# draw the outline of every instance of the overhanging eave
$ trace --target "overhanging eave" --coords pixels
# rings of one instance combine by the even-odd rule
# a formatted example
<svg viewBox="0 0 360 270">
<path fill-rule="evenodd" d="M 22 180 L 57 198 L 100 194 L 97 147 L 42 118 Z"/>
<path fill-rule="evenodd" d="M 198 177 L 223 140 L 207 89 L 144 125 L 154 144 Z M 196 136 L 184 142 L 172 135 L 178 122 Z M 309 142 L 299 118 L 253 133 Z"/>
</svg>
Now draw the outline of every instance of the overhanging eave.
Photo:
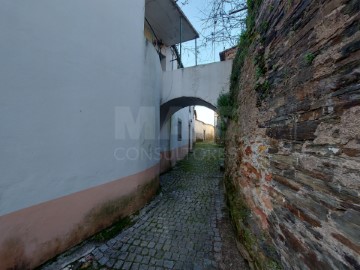
<svg viewBox="0 0 360 270">
<path fill-rule="evenodd" d="M 193 26 L 177 4 L 174 0 L 146 0 L 145 5 L 145 17 L 158 38 L 162 41 L 165 45 L 170 46 L 195 39 L 199 37 L 199 35 Z"/>
</svg>

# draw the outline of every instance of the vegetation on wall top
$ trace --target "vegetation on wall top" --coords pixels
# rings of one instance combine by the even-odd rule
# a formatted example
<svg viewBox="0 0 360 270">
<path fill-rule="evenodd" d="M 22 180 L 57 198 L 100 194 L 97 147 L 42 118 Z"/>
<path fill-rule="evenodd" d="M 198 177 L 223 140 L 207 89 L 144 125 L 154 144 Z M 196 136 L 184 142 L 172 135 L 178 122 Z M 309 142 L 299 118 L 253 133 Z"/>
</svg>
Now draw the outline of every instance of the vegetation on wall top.
<svg viewBox="0 0 360 270">
<path fill-rule="evenodd" d="M 232 71 L 230 79 L 230 92 L 221 94 L 218 99 L 218 112 L 221 117 L 231 118 L 230 119 L 234 118 L 237 106 L 237 98 L 239 91 L 239 81 L 241 73 L 241 70 L 244 64 L 246 56 L 248 55 L 249 48 L 253 41 L 255 36 L 255 19 L 259 8 L 263 0 L 247 0 L 247 7 L 248 13 L 246 19 L 246 30 L 241 33 L 238 44 L 238 49 L 235 57 L 233 62 Z"/>
</svg>

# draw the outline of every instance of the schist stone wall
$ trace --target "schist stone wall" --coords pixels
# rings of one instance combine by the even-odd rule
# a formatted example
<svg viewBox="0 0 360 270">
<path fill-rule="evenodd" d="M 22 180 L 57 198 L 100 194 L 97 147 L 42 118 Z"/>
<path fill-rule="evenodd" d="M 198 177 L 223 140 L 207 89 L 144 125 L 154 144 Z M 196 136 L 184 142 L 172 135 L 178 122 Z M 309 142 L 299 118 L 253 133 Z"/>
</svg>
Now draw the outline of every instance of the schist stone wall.
<svg viewBox="0 0 360 270">
<path fill-rule="evenodd" d="M 318 0 L 286 1 L 264 0 L 259 9 L 255 25 L 259 31 L 253 41 L 241 71 L 236 116 L 231 122 L 227 132 L 226 177 L 238 199 L 239 214 L 233 216 L 238 222 L 245 254 L 255 268 L 311 269 L 360 269 L 360 2 L 356 0 Z"/>
</svg>

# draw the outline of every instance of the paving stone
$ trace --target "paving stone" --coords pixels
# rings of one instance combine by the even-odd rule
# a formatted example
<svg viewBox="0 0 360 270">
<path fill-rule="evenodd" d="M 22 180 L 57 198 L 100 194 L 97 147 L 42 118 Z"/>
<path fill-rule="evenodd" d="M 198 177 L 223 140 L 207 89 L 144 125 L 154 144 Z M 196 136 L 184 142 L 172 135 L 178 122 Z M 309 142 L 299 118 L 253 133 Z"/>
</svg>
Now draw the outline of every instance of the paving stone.
<svg viewBox="0 0 360 270">
<path fill-rule="evenodd" d="M 127 270 L 131 269 L 132 262 L 125 262 L 122 267 L 123 270 Z"/>
<path fill-rule="evenodd" d="M 130 253 L 126 259 L 127 261 L 132 262 L 135 260 L 136 256 L 136 254 L 132 253 Z"/>
<path fill-rule="evenodd" d="M 165 251 L 164 258 L 165 259 L 171 259 L 172 257 L 172 253 L 168 251 L 166 253 Z"/>
<path fill-rule="evenodd" d="M 139 270 L 148 270 L 149 268 L 149 266 L 145 264 L 140 264 Z"/>
<path fill-rule="evenodd" d="M 164 267 L 169 268 L 170 268 L 170 269 L 174 267 L 174 261 L 166 260 L 164 262 Z"/>
<path fill-rule="evenodd" d="M 128 250 L 130 245 L 129 244 L 126 244 L 122 245 L 123 246 L 119 249 L 122 251 L 127 251 Z"/>
<path fill-rule="evenodd" d="M 162 259 L 165 253 L 164 251 L 160 250 L 156 252 L 155 257 L 155 258 L 160 259 Z"/>
<path fill-rule="evenodd" d="M 156 266 L 161 267 L 163 266 L 164 262 L 163 260 L 157 260 L 155 264 Z"/>
<path fill-rule="evenodd" d="M 184 262 L 186 261 L 187 257 L 185 255 L 181 254 L 180 253 L 179 260 L 179 261 Z"/>
<path fill-rule="evenodd" d="M 149 253 L 149 249 L 145 248 L 143 248 L 141 254 L 142 255 L 148 255 Z"/>
<path fill-rule="evenodd" d="M 147 264 L 147 266 L 150 262 L 151 257 L 149 256 L 144 256 L 142 262 L 143 264 Z"/>
<path fill-rule="evenodd" d="M 194 263 L 193 270 L 203 270 L 203 269 L 202 265 L 198 264 L 199 263 Z"/>
<path fill-rule="evenodd" d="M 169 251 L 171 248 L 171 246 L 167 244 L 166 243 L 163 247 L 164 252 L 165 251 Z"/>
<path fill-rule="evenodd" d="M 154 257 L 156 253 L 156 250 L 150 250 L 149 252 L 149 256 Z"/>
<path fill-rule="evenodd" d="M 122 242 L 118 240 L 113 246 L 114 249 L 119 250 L 120 250 L 123 245 L 123 243 Z"/>
<path fill-rule="evenodd" d="M 138 247 L 136 248 L 134 253 L 137 254 L 141 254 L 143 249 L 144 248 Z"/>
<path fill-rule="evenodd" d="M 180 254 L 178 253 L 172 253 L 171 259 L 175 261 L 179 260 L 180 256 Z"/>
<path fill-rule="evenodd" d="M 114 263 L 115 265 L 116 260 L 114 259 L 109 259 L 106 264 L 106 266 L 110 268 L 113 267 Z"/>
<path fill-rule="evenodd" d="M 158 243 L 155 245 L 155 249 L 160 250 L 163 248 L 163 243 Z"/>
<path fill-rule="evenodd" d="M 124 261 L 123 260 L 119 260 L 114 264 L 113 268 L 114 266 L 114 269 L 122 269 L 122 267 L 124 263 Z"/>
<path fill-rule="evenodd" d="M 214 244 L 214 248 L 215 252 L 220 252 L 221 250 L 222 245 L 221 242 L 215 242 Z"/>
<path fill-rule="evenodd" d="M 145 247 L 148 246 L 149 243 L 146 241 L 142 241 L 140 244 L 141 247 Z"/>
<path fill-rule="evenodd" d="M 150 262 L 149 264 L 155 266 L 157 261 L 157 259 L 153 258 L 152 259 L 151 257 Z"/>
<path fill-rule="evenodd" d="M 137 240 L 134 240 L 133 244 L 137 246 L 140 245 L 141 241 L 139 239 L 135 239 Z"/>
<path fill-rule="evenodd" d="M 106 265 L 106 263 L 110 260 L 106 257 L 103 257 L 98 261 L 100 265 Z"/>
<path fill-rule="evenodd" d="M 221 240 L 222 242 L 221 237 L 214 237 L 214 240 L 217 241 L 221 242 Z"/>
<path fill-rule="evenodd" d="M 99 249 L 102 253 L 103 252 L 108 249 L 108 246 L 105 244 L 104 244 L 100 246 Z"/>
<path fill-rule="evenodd" d="M 180 261 L 177 261 L 174 266 L 174 269 L 178 270 L 182 270 L 186 268 L 184 268 L 184 263 Z"/>
<path fill-rule="evenodd" d="M 107 242 L 107 244 L 110 248 L 111 247 L 117 242 L 114 238 L 110 240 Z"/>
<path fill-rule="evenodd" d="M 164 238 L 159 238 L 158 241 L 158 243 L 162 243 L 161 244 L 165 243 L 166 239 Z M 160 226 L 160 225 L 159 224 L 159 226 Z"/>
<path fill-rule="evenodd" d="M 98 260 L 99 260 L 104 256 L 102 252 L 101 254 L 101 251 L 97 249 L 91 254 L 93 254 L 95 259 Z"/>
</svg>

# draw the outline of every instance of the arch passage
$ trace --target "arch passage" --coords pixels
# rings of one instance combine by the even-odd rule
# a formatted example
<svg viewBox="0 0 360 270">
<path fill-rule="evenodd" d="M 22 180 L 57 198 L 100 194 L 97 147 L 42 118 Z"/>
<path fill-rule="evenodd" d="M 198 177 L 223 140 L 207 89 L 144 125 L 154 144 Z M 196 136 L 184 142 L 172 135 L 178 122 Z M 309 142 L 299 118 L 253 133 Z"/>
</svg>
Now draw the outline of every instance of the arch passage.
<svg viewBox="0 0 360 270">
<path fill-rule="evenodd" d="M 182 108 L 195 105 L 204 106 L 215 111 L 216 111 L 216 107 L 214 105 L 207 102 L 200 98 L 194 97 L 180 97 L 171 100 L 161 105 L 160 110 L 160 126 L 162 127 L 165 122 L 176 112 Z"/>
</svg>

